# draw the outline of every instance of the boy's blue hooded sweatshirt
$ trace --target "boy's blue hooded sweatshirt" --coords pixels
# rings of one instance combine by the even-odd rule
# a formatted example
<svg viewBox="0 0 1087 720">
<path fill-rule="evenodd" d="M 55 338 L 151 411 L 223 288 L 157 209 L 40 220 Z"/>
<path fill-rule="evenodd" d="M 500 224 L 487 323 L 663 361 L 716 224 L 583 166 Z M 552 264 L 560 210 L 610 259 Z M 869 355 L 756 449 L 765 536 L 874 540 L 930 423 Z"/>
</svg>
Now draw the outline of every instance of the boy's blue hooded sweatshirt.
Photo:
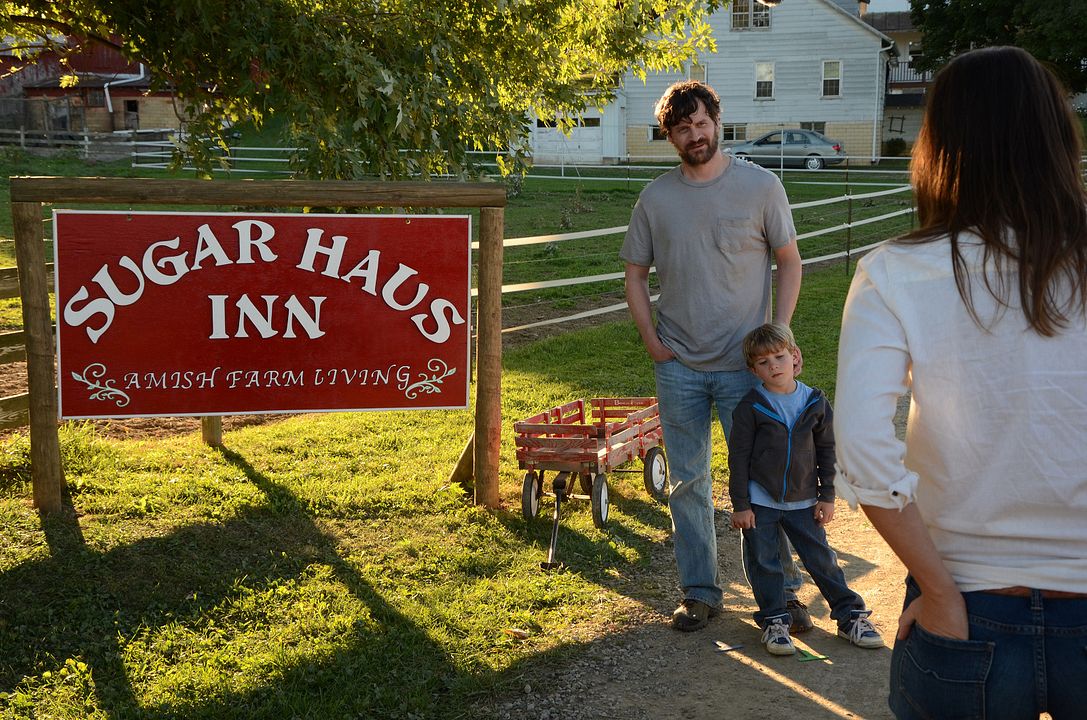
<svg viewBox="0 0 1087 720">
<path fill-rule="evenodd" d="M 832 409 L 822 390 L 813 389 L 802 412 L 791 427 L 768 405 L 759 389 L 752 389 L 740 402 L 733 413 L 733 427 L 728 441 L 730 478 L 729 491 L 734 511 L 750 510 L 749 481 L 758 482 L 776 501 L 787 502 L 815 499 L 826 502 L 834 502 L 835 458 Z"/>
</svg>

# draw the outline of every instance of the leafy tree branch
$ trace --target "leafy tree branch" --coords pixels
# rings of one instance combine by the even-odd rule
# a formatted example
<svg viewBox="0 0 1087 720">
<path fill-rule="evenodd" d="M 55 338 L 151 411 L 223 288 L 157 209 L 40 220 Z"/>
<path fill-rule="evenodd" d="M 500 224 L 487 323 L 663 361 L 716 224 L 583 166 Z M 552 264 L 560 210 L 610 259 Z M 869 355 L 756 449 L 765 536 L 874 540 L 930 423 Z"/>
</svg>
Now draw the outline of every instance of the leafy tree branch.
<svg viewBox="0 0 1087 720">
<path fill-rule="evenodd" d="M 300 0 L 67 0 L 63 3 L 32 0 L 19 3 L 0 3 L 0 25 L 13 38 L 39 38 L 56 32 L 117 41 L 126 57 L 149 65 L 158 88 L 170 88 L 178 97 L 187 121 L 188 151 L 204 169 L 212 166 L 214 152 L 200 137 L 222 144 L 224 123 L 261 122 L 272 116 L 284 120 L 286 143 L 301 148 L 291 160 L 299 173 L 309 177 L 350 178 L 375 175 L 392 178 L 472 173 L 472 151 L 498 152 L 515 169 L 525 160 L 531 116 L 577 118 L 588 101 L 602 106 L 614 97 L 617 79 L 630 70 L 643 79 L 646 72 L 674 68 L 714 45 L 706 18 L 723 0 L 647 0 L 632 3 L 613 0 Z"/>
</svg>

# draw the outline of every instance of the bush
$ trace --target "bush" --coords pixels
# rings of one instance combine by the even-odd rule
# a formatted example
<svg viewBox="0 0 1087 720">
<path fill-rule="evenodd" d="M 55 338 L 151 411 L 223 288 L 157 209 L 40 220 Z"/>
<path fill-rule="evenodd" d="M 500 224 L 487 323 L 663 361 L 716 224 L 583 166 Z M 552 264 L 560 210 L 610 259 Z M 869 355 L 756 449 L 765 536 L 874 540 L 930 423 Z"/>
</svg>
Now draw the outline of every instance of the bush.
<svg viewBox="0 0 1087 720">
<path fill-rule="evenodd" d="M 899 157 L 908 155 L 908 144 L 904 138 L 898 137 L 894 137 L 883 142 L 882 149 L 882 155 L 885 157 Z"/>
</svg>

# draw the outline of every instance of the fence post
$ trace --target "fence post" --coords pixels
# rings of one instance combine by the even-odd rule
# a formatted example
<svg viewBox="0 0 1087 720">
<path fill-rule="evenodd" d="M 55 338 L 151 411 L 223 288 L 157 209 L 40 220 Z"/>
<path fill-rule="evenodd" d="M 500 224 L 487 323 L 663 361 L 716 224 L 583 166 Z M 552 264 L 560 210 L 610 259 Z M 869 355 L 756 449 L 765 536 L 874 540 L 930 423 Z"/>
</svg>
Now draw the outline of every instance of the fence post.
<svg viewBox="0 0 1087 720">
<path fill-rule="evenodd" d="M 202 440 L 205 444 L 212 447 L 222 447 L 222 420 L 221 416 L 202 416 L 201 421 Z"/>
<path fill-rule="evenodd" d="M 31 458 L 31 470 L 34 504 L 42 514 L 60 511 L 64 481 L 59 448 L 57 397 L 54 384 L 54 349 L 43 238 L 42 240 L 41 202 L 11 202 L 20 287 L 28 373 Z"/>
<path fill-rule="evenodd" d="M 26 146 L 25 137 L 25 127 L 20 126 L 19 132 L 20 138 L 20 147 L 25 150 Z"/>
<path fill-rule="evenodd" d="M 89 159 L 90 155 L 90 141 L 88 133 L 85 131 L 83 135 L 84 152 L 83 153 L 84 159 Z"/>
<path fill-rule="evenodd" d="M 474 498 L 476 503 L 491 508 L 499 508 L 499 491 L 498 474 L 501 426 L 501 297 L 504 223 L 504 209 L 500 207 L 480 207 L 481 222 L 479 238 L 477 333 L 476 367 L 477 373 L 474 446 L 475 466 Z"/>
<path fill-rule="evenodd" d="M 849 176 L 850 157 L 847 157 L 845 161 L 845 185 L 847 201 L 847 225 L 845 270 L 847 277 L 850 271 L 850 260 L 852 232 L 852 193 Z"/>
<path fill-rule="evenodd" d="M 846 258 L 845 267 L 846 275 L 848 276 L 850 269 L 852 230 L 852 222 L 853 218 L 852 209 L 853 197 L 847 182 L 847 225 L 846 248 Z"/>
</svg>

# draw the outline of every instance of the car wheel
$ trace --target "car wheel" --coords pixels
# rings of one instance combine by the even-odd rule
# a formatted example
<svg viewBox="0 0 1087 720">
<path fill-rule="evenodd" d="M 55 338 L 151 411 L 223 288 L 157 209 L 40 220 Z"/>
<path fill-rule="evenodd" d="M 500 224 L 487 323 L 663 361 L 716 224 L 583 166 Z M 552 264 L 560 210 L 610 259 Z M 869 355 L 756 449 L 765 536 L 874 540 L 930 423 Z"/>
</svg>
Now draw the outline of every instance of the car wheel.
<svg viewBox="0 0 1087 720">
<path fill-rule="evenodd" d="M 810 155 L 805 160 L 804 165 L 807 170 L 821 170 L 824 166 L 824 162 L 822 158 L 816 155 Z"/>
</svg>

